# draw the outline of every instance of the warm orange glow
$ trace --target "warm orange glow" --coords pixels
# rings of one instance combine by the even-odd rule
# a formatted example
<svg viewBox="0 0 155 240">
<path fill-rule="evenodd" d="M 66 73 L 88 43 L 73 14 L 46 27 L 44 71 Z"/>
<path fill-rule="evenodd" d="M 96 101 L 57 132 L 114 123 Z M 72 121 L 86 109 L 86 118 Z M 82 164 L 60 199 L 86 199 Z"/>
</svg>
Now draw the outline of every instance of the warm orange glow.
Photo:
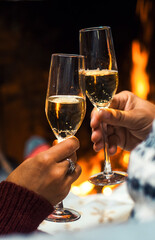
<svg viewBox="0 0 155 240">
<path fill-rule="evenodd" d="M 124 151 L 123 152 L 122 156 L 119 161 L 122 166 L 127 169 L 128 167 L 129 162 L 130 152 Z"/>
<path fill-rule="evenodd" d="M 91 192 L 93 190 L 94 186 L 94 185 L 87 181 L 86 181 L 82 183 L 77 186 L 72 185 L 71 189 L 72 193 L 74 193 L 76 195 L 81 196 L 85 196 Z"/>
<path fill-rule="evenodd" d="M 103 161 L 104 157 L 104 152 L 105 151 L 101 150 L 95 156 L 91 156 L 84 158 L 79 159 L 78 163 L 81 167 L 82 168 L 82 172 L 79 178 L 72 184 L 71 191 L 75 194 L 79 196 L 84 196 L 91 193 L 95 186 L 92 184 L 88 182 L 89 177 L 97 173 L 101 172 L 101 161 Z"/>
<path fill-rule="evenodd" d="M 151 20 L 150 14 L 152 7 L 151 1 L 147 0 L 137 0 L 136 14 L 138 15 L 142 26 L 142 30 L 141 41 L 135 40 L 132 43 L 132 63 L 131 78 L 131 82 L 132 92 L 143 99 L 147 99 L 148 94 L 150 90 L 149 81 L 149 76 L 146 70 L 148 62 L 149 56 L 149 46 L 152 35 L 153 29 L 153 24 Z M 104 196 L 111 196 L 113 189 L 117 187 L 118 185 L 109 186 L 105 186 L 101 189 L 97 189 L 94 185 L 88 182 L 88 178 L 92 175 L 101 172 L 101 164 L 103 168 L 104 151 L 102 150 L 94 156 L 88 156 L 88 155 L 83 158 L 79 159 L 78 163 L 82 166 L 82 173 L 76 182 L 73 183 L 71 190 L 74 194 L 81 196 L 86 196 L 84 195 L 100 192 L 102 192 Z M 117 153 L 111 157 L 112 169 L 115 170 L 126 171 L 128 167 L 130 153 L 126 151 L 122 151 L 122 149 L 118 147 Z M 112 68 L 112 57 L 110 51 L 110 46 L 108 41 L 109 66 L 107 67 L 110 71 Z"/>
<path fill-rule="evenodd" d="M 152 5 L 152 1 L 148 0 L 137 0 L 136 13 L 141 23 L 142 29 L 141 41 L 134 40 L 132 43 L 132 59 L 133 65 L 131 75 L 131 80 L 132 90 L 135 94 L 144 99 L 147 99 L 148 94 L 150 90 L 149 81 L 149 77 L 146 71 L 149 55 L 149 47 L 152 36 L 153 30 L 153 22 L 151 18 L 151 13 L 150 15 L 153 6 Z"/>
<path fill-rule="evenodd" d="M 148 57 L 149 55 L 145 48 L 142 51 L 139 41 L 134 40 L 132 44 L 132 59 L 133 65 L 131 73 L 131 78 L 132 92 L 134 93 L 138 96 L 144 99 L 147 99 L 147 96 L 150 90 L 149 83 L 149 77 L 147 73 L 146 74 L 146 69 L 148 61 Z"/>
<path fill-rule="evenodd" d="M 119 185 L 111 185 L 109 186 L 104 186 L 102 190 L 103 195 L 108 197 L 109 196 L 112 194 L 113 190 L 114 189 Z"/>
<path fill-rule="evenodd" d="M 108 185 L 106 188 L 105 186 L 102 190 L 103 195 L 106 196 L 110 196 L 112 194 L 112 190 Z"/>
<path fill-rule="evenodd" d="M 137 15 L 139 15 L 141 21 L 144 25 L 148 20 L 148 15 L 152 7 L 152 3 L 151 1 L 139 0 L 137 2 L 136 11 Z"/>
<path fill-rule="evenodd" d="M 78 164 L 81 166 L 82 170 L 82 172 L 79 178 L 73 183 L 71 188 L 71 192 L 78 196 L 85 196 L 89 194 L 92 194 L 97 193 L 97 190 L 94 185 L 89 182 L 88 181 L 89 177 L 102 171 L 101 166 L 101 162 L 103 166 L 104 154 L 104 152 L 102 148 L 96 155 L 92 156 L 86 156 L 78 160 Z M 125 152 L 122 156 L 120 148 L 118 148 L 117 154 L 121 154 L 121 160 L 120 164 L 124 167 L 126 167 L 128 162 L 129 154 L 128 152 Z M 106 186 L 99 190 L 106 196 L 110 196 L 112 194 L 112 190 L 118 186 L 119 185 L 113 185 L 109 186 Z"/>
</svg>

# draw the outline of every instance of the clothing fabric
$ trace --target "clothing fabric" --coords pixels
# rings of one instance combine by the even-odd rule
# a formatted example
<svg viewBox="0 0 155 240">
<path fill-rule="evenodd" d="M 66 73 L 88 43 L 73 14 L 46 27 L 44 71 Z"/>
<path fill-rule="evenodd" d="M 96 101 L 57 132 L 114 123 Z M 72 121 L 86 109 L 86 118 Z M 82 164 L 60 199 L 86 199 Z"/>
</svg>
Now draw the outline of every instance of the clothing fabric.
<svg viewBox="0 0 155 240">
<path fill-rule="evenodd" d="M 24 152 L 24 159 L 35 156 L 37 154 L 50 148 L 50 146 L 45 139 L 39 136 L 34 136 L 30 138 L 29 138 L 26 143 L 25 145 Z"/>
<path fill-rule="evenodd" d="M 135 207 L 132 216 L 139 221 L 145 221 L 155 219 L 155 119 L 152 126 L 152 130 L 146 139 L 133 150 L 130 155 L 130 160 L 128 170 L 128 189 L 131 196 L 135 202 Z"/>
<path fill-rule="evenodd" d="M 4 181 L 0 183 L 0 234 L 5 234 L 18 232 L 19 233 L 29 233 L 36 230 L 39 225 L 53 210 L 54 209 L 52 205 L 45 199 L 32 191 L 27 190 L 26 188 L 22 187 L 10 182 Z"/>
</svg>

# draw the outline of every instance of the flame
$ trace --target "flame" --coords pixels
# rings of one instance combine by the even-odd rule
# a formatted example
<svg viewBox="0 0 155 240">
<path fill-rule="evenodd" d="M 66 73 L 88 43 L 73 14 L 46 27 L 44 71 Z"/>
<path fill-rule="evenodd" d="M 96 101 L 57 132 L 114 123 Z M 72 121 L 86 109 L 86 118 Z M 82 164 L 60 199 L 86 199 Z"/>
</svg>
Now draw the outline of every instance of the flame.
<svg viewBox="0 0 155 240">
<path fill-rule="evenodd" d="M 103 158 L 104 154 L 103 150 L 100 150 L 95 156 L 87 157 L 79 159 L 78 164 L 81 166 L 82 170 L 81 176 L 72 184 L 71 190 L 74 194 L 79 196 L 83 196 L 87 195 L 91 193 L 95 187 L 94 185 L 88 182 L 89 177 L 95 174 L 100 172 L 101 170 L 101 161 L 103 161 Z"/>
<path fill-rule="evenodd" d="M 152 15 L 150 14 L 153 7 L 153 3 L 149 0 L 138 0 L 137 3 L 136 10 L 136 14 L 138 15 L 143 27 L 144 34 L 143 35 L 144 42 L 149 44 L 152 37 L 153 29 L 153 22 L 150 16 Z"/>
<path fill-rule="evenodd" d="M 136 9 L 136 13 L 139 17 L 142 27 L 141 42 L 135 39 L 132 43 L 132 59 L 133 65 L 131 73 L 131 79 L 132 91 L 138 96 L 144 99 L 147 99 L 148 94 L 150 90 L 149 81 L 149 77 L 146 71 L 149 55 L 149 47 L 152 36 L 153 30 L 153 25 L 151 17 L 152 3 L 150 0 L 144 1 L 146 0 L 138 0 L 137 3 Z"/>
<path fill-rule="evenodd" d="M 88 181 L 89 177 L 93 175 L 102 171 L 101 167 L 101 163 L 103 165 L 104 154 L 104 150 L 102 149 L 94 156 L 87 156 L 83 157 L 78 160 L 78 164 L 80 165 L 82 169 L 82 173 L 80 177 L 72 184 L 71 191 L 73 193 L 76 195 L 81 196 L 85 196 L 89 194 L 92 194 L 97 193 L 97 190 L 94 185 L 89 182 Z M 125 168 L 123 169 L 126 169 L 128 164 L 129 158 L 129 152 L 123 152 L 123 156 L 121 153 L 121 151 L 119 147 L 118 150 L 116 154 L 121 154 L 120 163 L 117 158 L 117 162 Z M 110 196 L 112 193 L 113 189 L 117 187 L 119 185 L 113 185 L 109 186 L 105 186 L 101 189 L 99 191 L 105 196 Z M 115 167 L 114 170 L 116 170 Z"/>
<path fill-rule="evenodd" d="M 149 78 L 147 72 L 146 74 L 146 69 L 148 61 L 148 57 L 149 55 L 146 49 L 142 50 L 139 42 L 135 40 L 135 41 L 132 42 L 132 55 L 133 67 L 131 72 L 131 76 L 132 92 L 136 94 L 138 96 L 144 99 L 147 99 L 147 96 L 150 90 L 149 83 Z"/>
</svg>

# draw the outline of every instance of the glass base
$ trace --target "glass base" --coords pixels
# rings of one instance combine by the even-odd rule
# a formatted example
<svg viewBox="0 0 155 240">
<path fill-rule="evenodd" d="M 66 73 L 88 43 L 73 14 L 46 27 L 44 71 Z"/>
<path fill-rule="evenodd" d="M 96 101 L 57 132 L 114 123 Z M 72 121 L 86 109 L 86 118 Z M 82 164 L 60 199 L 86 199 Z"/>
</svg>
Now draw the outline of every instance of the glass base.
<svg viewBox="0 0 155 240">
<path fill-rule="evenodd" d="M 56 222 L 70 222 L 78 220 L 81 216 L 77 211 L 71 209 L 65 208 L 61 209 L 60 210 L 58 209 L 54 210 L 46 219 L 47 221 Z"/>
<path fill-rule="evenodd" d="M 97 186 L 99 186 L 114 185 L 119 184 L 125 181 L 128 175 L 126 172 L 114 171 L 113 170 L 112 174 L 106 174 L 103 172 L 99 173 L 94 175 L 89 178 L 89 182 Z"/>
</svg>

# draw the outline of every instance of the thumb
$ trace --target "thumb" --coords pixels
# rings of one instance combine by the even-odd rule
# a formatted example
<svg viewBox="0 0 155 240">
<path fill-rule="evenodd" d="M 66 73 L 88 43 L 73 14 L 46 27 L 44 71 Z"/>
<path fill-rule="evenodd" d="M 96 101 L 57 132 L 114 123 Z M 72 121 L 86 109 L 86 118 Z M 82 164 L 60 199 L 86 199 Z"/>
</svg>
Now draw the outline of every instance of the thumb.
<svg viewBox="0 0 155 240">
<path fill-rule="evenodd" d="M 99 111 L 100 121 L 102 121 L 108 124 L 115 126 L 125 127 L 129 127 L 133 124 L 132 119 L 132 114 L 131 116 L 130 112 L 118 110 L 110 108 L 106 109 L 103 109 Z"/>
<path fill-rule="evenodd" d="M 48 156 L 52 156 L 53 160 L 54 158 L 56 162 L 62 161 L 61 160 L 66 158 L 71 155 L 76 151 L 79 149 L 80 143 L 79 145 L 79 140 L 75 137 L 71 137 L 69 138 L 68 138 L 57 144 L 47 150 L 46 153 L 50 155 Z"/>
</svg>

